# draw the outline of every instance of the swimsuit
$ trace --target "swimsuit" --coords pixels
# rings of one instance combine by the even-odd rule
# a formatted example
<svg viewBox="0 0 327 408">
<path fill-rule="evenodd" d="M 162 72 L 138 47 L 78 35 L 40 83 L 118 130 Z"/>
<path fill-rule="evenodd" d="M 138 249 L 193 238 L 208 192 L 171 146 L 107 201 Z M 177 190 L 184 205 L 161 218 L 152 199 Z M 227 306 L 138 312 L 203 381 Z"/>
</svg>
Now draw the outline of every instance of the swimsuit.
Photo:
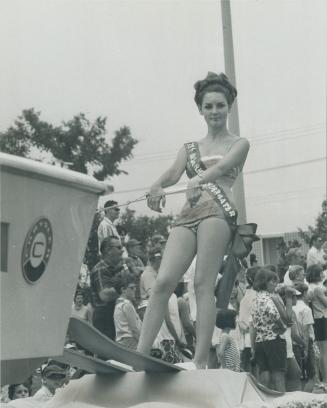
<svg viewBox="0 0 327 408">
<path fill-rule="evenodd" d="M 211 196 L 209 192 L 204 189 L 201 193 L 200 197 L 196 204 L 193 206 L 187 201 L 182 209 L 173 226 L 175 227 L 181 226 L 191 229 L 196 235 L 198 227 L 202 220 L 211 217 L 227 220 L 224 211 L 219 203 Z M 234 208 L 232 192 L 232 187 L 236 179 L 242 168 L 243 167 L 235 167 L 229 171 L 226 175 L 219 177 L 214 184 L 222 188 L 230 201 Z M 201 156 L 200 155 L 198 143 L 195 143 L 200 160 L 200 165 L 203 171 L 220 161 L 225 155 Z M 186 165 L 186 173 L 189 178 L 193 178 L 195 176 L 190 163 L 189 154 Z M 232 142 L 228 148 L 225 154 L 229 151 L 233 144 L 241 138 L 238 138 Z"/>
</svg>

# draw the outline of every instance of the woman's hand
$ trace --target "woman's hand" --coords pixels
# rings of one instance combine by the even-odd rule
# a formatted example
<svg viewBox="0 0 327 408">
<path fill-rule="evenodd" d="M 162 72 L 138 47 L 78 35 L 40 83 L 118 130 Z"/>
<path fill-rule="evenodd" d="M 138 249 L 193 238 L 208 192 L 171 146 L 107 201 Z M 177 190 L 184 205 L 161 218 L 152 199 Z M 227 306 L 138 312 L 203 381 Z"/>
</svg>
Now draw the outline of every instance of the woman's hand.
<svg viewBox="0 0 327 408">
<path fill-rule="evenodd" d="M 201 187 L 200 183 L 201 179 L 199 176 L 195 176 L 188 182 L 187 186 L 186 197 L 189 202 L 191 206 L 191 207 L 195 205 L 199 199 L 201 195 Z"/>
<path fill-rule="evenodd" d="M 149 192 L 147 196 L 147 203 L 148 207 L 154 211 L 158 212 L 162 212 L 162 210 L 165 206 L 166 200 L 165 196 L 165 192 L 163 188 L 155 185 L 151 187 Z M 162 208 L 161 207 L 162 204 Z"/>
</svg>

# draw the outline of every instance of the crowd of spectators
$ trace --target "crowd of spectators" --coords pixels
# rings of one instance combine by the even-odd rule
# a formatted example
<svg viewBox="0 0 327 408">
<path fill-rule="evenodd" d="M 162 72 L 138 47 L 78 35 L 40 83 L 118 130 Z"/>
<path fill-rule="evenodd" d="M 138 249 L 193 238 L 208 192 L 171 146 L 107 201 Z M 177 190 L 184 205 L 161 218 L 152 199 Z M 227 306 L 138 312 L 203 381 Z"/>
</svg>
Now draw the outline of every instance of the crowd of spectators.
<svg viewBox="0 0 327 408">
<path fill-rule="evenodd" d="M 235 282 L 228 309 L 217 310 L 216 327 L 213 335 L 208 368 L 221 368 L 252 373 L 263 384 L 278 391 L 291 391 L 302 390 L 311 392 L 327 382 L 327 243 L 313 235 L 307 255 L 301 248 L 290 248 L 286 256 L 288 268 L 284 276 L 279 276 L 276 265 L 259 265 L 254 253 L 249 256 L 250 268 L 245 259 L 240 261 L 240 271 Z M 98 228 L 99 262 L 89 271 L 84 264 L 72 304 L 72 316 L 84 319 L 112 340 L 132 349 L 136 349 L 148 300 L 158 273 L 166 241 L 164 236 L 155 233 L 147 242 L 140 242 L 116 224 L 119 218 L 119 208 L 114 200 L 105 203 L 106 210 Z M 151 351 L 152 355 L 171 363 L 192 362 L 196 341 L 196 302 L 194 290 L 194 279 L 195 259 L 169 300 L 166 316 Z M 83 372 L 70 369 L 52 361 L 42 368 L 39 389 L 31 390 L 31 383 L 10 385 L 6 397 L 12 400 L 32 395 L 36 398 L 50 398 L 58 387 L 63 386 L 73 374 L 79 377 Z M 77 339 L 71 338 L 68 332 L 65 346 L 81 350 Z"/>
<path fill-rule="evenodd" d="M 284 276 L 279 276 L 276 265 L 259 265 L 254 253 L 249 256 L 250 268 L 245 260 L 240 260 L 241 268 L 234 285 L 228 310 L 217 310 L 217 318 L 208 367 L 219 367 L 250 372 L 268 387 L 279 391 L 312 390 L 321 382 L 327 383 L 327 271 L 327 243 L 323 243 L 321 237 L 313 236 L 307 254 L 299 247 L 289 249 L 286 256 L 288 267 Z M 98 230 L 101 259 L 90 272 L 90 286 L 92 294 L 93 325 L 110 338 L 130 348 L 136 349 L 144 314 L 150 294 L 158 273 L 165 244 L 165 238 L 159 235 L 151 236 L 148 243 L 141 243 L 124 231 L 123 237 L 117 236 L 118 228 L 108 228 L 120 216 L 116 201 L 108 201 L 105 206 L 114 207 L 107 210 Z M 192 360 L 196 338 L 196 301 L 194 291 L 194 262 L 170 298 L 165 319 L 153 346 L 152 355 L 173 363 Z M 107 229 L 104 236 L 104 225 Z"/>
</svg>

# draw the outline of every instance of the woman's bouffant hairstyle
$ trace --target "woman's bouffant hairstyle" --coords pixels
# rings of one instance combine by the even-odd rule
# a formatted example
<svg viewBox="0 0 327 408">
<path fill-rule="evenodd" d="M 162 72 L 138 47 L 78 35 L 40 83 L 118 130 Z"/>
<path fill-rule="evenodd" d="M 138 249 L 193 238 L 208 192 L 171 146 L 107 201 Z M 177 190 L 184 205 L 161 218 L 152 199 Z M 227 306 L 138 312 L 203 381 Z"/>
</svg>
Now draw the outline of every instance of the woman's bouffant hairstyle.
<svg viewBox="0 0 327 408">
<path fill-rule="evenodd" d="M 217 74 L 212 72 L 208 72 L 207 76 L 205 79 L 197 81 L 194 86 L 195 90 L 195 95 L 194 99 L 197 105 L 201 107 L 204 95 L 208 92 L 219 92 L 224 94 L 226 98 L 229 107 L 232 105 L 237 95 L 237 91 L 235 87 L 231 84 L 227 76 L 223 73 Z"/>
<path fill-rule="evenodd" d="M 252 287 L 254 282 L 255 277 L 257 273 L 261 268 L 259 267 L 251 267 L 247 269 L 246 274 L 246 279 L 249 286 L 250 287 Z"/>
<path fill-rule="evenodd" d="M 231 309 L 222 309 L 217 312 L 216 319 L 216 326 L 221 329 L 229 328 L 231 329 L 235 329 L 236 327 L 236 319 L 237 313 L 235 310 Z"/>
<path fill-rule="evenodd" d="M 293 265 L 289 267 L 289 277 L 291 281 L 293 281 L 297 279 L 302 273 L 303 271 L 304 273 L 304 268 L 301 266 L 297 265 Z"/>
<path fill-rule="evenodd" d="M 273 280 L 278 282 L 279 281 L 278 276 L 276 273 L 268 269 L 262 268 L 261 267 L 257 273 L 256 273 L 253 285 L 253 289 L 257 291 L 267 290 L 267 286 L 268 282 Z"/>
<path fill-rule="evenodd" d="M 321 281 L 321 273 L 323 270 L 323 268 L 319 265 L 315 264 L 308 267 L 306 273 L 307 277 L 306 275 L 307 282 L 312 283 L 318 282 Z"/>
</svg>

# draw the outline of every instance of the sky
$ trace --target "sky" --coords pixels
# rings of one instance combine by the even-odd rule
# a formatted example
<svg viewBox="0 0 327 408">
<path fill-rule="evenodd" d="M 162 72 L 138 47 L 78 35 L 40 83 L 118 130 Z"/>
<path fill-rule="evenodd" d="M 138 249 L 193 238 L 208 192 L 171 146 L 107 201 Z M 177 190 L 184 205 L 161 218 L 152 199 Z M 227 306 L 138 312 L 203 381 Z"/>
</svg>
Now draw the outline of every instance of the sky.
<svg viewBox="0 0 327 408">
<path fill-rule="evenodd" d="M 41 119 L 57 124 L 83 111 L 90 120 L 102 115 L 108 117 L 108 140 L 123 125 L 129 126 L 132 134 L 139 142 L 134 151 L 134 158 L 121 165 L 129 174 L 113 178 L 110 182 L 116 190 L 112 197 L 122 203 L 140 197 L 172 162 L 180 146 L 187 141 L 198 140 L 205 136 L 206 128 L 194 102 L 193 84 L 211 71 L 218 72 L 225 71 L 220 2 L 211 0 L 151 1 L 125 0 L 2 0 L 0 7 L 0 39 L 1 61 L 0 89 L 3 101 L 0 111 L 0 131 L 5 130 L 23 110 L 32 107 L 41 112 Z M 326 194 L 326 1 L 319 0 L 232 0 L 231 4 L 240 129 L 240 135 L 249 139 L 251 146 L 244 173 L 247 220 L 259 223 L 258 233 L 266 236 L 294 231 L 312 224 L 319 212 Z M 165 213 L 178 213 L 185 199 L 183 194 L 168 197 Z M 152 214 L 143 201 L 131 206 L 139 214 Z"/>
</svg>

